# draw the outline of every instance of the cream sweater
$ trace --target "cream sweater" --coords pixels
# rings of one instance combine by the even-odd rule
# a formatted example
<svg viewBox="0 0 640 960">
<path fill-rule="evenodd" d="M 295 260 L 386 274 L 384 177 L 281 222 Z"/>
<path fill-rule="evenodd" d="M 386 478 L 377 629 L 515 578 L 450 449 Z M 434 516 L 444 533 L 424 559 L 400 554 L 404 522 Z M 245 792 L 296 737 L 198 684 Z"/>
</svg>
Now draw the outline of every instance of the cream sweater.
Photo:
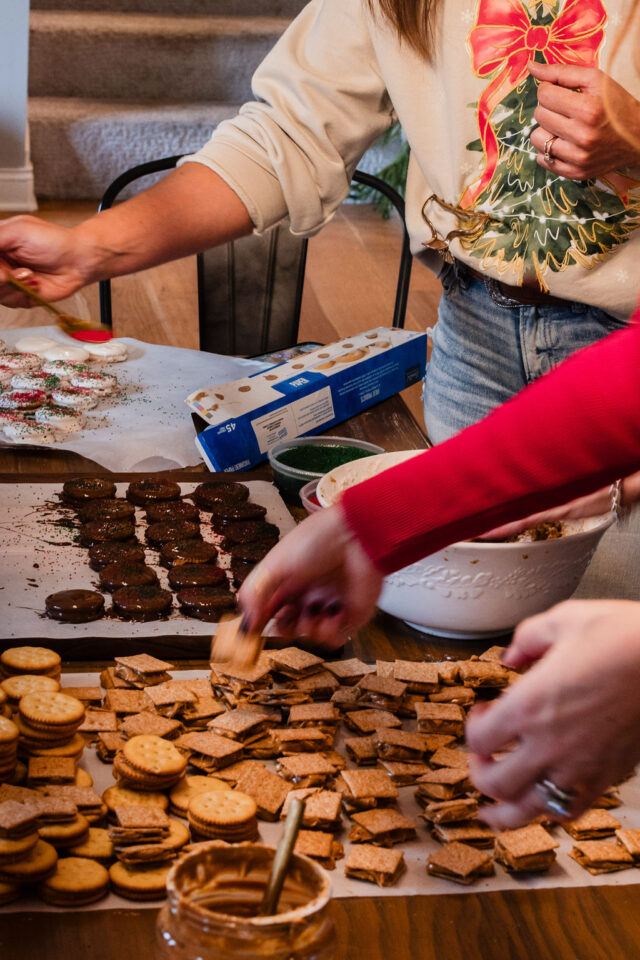
<svg viewBox="0 0 640 960">
<path fill-rule="evenodd" d="M 242 199 L 259 233 L 289 217 L 294 234 L 311 235 L 329 221 L 349 191 L 351 176 L 366 149 L 398 119 L 411 147 L 406 216 L 414 253 L 439 261 L 425 243 L 447 246 L 455 257 L 512 285 L 535 279 L 553 295 L 598 306 L 619 317 L 630 317 L 640 294 L 640 167 L 619 172 L 613 181 L 579 183 L 557 177 L 537 165 L 529 140 L 537 88 L 525 65 L 536 52 L 539 59 L 576 62 L 603 68 L 640 100 L 640 77 L 633 66 L 634 38 L 627 36 L 612 65 L 608 62 L 613 41 L 627 4 L 618 0 L 447 0 L 438 25 L 438 55 L 427 64 L 383 20 L 371 17 L 365 0 L 311 0 L 260 66 L 253 79 L 254 101 L 244 105 L 236 118 L 220 124 L 205 147 L 185 160 L 200 162 L 217 172 Z M 467 236 L 449 236 L 462 228 Z"/>
</svg>

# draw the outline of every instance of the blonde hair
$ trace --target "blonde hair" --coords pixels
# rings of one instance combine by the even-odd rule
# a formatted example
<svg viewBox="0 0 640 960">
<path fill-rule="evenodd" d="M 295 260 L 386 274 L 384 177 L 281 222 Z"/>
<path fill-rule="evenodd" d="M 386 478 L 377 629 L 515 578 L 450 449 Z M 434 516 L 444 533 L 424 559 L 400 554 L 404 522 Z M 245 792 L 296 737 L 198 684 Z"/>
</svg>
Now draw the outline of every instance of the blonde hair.
<svg viewBox="0 0 640 960">
<path fill-rule="evenodd" d="M 400 39 L 405 41 L 428 60 L 431 56 L 434 48 L 436 15 L 439 7 L 443 6 L 443 0 L 366 0 L 373 14 L 381 13 L 395 28 Z"/>
<path fill-rule="evenodd" d="M 640 41 L 640 4 L 635 0 L 631 0 L 630 8 L 624 22 L 619 30 L 605 71 L 608 75 L 607 68 L 612 66 L 623 42 L 630 34 L 635 36 L 636 41 Z M 614 108 L 612 103 L 610 82 L 605 82 L 603 94 L 605 106 L 610 122 L 618 134 L 636 147 L 640 149 L 640 140 L 629 127 L 626 117 L 622 117 Z M 634 49 L 634 60 L 636 69 L 640 74 L 640 42 L 636 42 Z"/>
</svg>

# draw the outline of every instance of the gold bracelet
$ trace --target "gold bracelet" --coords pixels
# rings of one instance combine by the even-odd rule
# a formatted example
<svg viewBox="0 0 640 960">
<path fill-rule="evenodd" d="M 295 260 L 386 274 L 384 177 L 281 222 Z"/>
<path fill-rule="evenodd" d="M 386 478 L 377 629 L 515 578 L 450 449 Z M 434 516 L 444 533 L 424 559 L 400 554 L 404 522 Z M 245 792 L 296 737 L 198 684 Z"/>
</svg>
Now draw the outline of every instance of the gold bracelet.
<svg viewBox="0 0 640 960">
<path fill-rule="evenodd" d="M 614 515 L 618 524 L 622 525 L 626 525 L 631 512 L 631 504 L 627 503 L 624 498 L 623 480 L 618 478 L 610 487 L 609 491 L 611 503 L 611 511 Z"/>
</svg>

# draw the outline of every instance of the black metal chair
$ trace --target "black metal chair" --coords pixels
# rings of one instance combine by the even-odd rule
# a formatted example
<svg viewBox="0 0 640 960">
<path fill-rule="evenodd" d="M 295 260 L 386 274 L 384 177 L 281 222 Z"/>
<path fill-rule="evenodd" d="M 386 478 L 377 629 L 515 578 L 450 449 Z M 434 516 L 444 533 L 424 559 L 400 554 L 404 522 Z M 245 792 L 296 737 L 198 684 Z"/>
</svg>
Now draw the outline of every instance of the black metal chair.
<svg viewBox="0 0 640 960">
<path fill-rule="evenodd" d="M 293 235 L 284 223 L 262 236 L 251 235 L 197 254 L 198 301 L 200 349 L 221 354 L 256 355 L 283 349 L 297 343 L 308 240 Z M 399 213 L 403 226 L 403 237 L 393 317 L 393 327 L 404 327 L 412 261 L 408 235 L 404 219 L 405 207 L 403 198 L 384 181 L 368 173 L 356 171 L 352 179 L 384 194 Z M 142 163 L 122 173 L 107 188 L 100 202 L 99 211 L 109 209 L 124 188 L 138 179 L 174 168 L 182 157 L 178 155 Z M 110 327 L 112 323 L 111 281 L 106 279 L 99 284 L 101 322 Z"/>
</svg>

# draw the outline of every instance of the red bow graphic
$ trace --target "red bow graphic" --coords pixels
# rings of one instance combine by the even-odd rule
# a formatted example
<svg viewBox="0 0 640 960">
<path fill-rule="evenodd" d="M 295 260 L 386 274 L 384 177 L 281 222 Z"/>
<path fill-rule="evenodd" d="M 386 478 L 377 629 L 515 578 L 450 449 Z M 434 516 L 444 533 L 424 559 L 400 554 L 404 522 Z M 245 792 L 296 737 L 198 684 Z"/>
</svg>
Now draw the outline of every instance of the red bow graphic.
<svg viewBox="0 0 640 960">
<path fill-rule="evenodd" d="M 472 54 L 474 71 L 479 78 L 493 75 L 493 79 L 483 92 L 478 102 L 478 124 L 485 157 L 485 167 L 481 177 L 466 189 L 460 202 L 461 208 L 470 207 L 492 179 L 498 160 L 498 142 L 490 121 L 491 114 L 498 103 L 528 76 L 527 63 L 541 50 L 547 63 L 562 63 L 586 66 L 597 66 L 607 15 L 601 0 L 567 0 L 563 9 L 554 21 L 545 25 L 534 25 L 520 0 L 480 0 L 476 26 L 471 31 L 468 38 Z"/>
</svg>

